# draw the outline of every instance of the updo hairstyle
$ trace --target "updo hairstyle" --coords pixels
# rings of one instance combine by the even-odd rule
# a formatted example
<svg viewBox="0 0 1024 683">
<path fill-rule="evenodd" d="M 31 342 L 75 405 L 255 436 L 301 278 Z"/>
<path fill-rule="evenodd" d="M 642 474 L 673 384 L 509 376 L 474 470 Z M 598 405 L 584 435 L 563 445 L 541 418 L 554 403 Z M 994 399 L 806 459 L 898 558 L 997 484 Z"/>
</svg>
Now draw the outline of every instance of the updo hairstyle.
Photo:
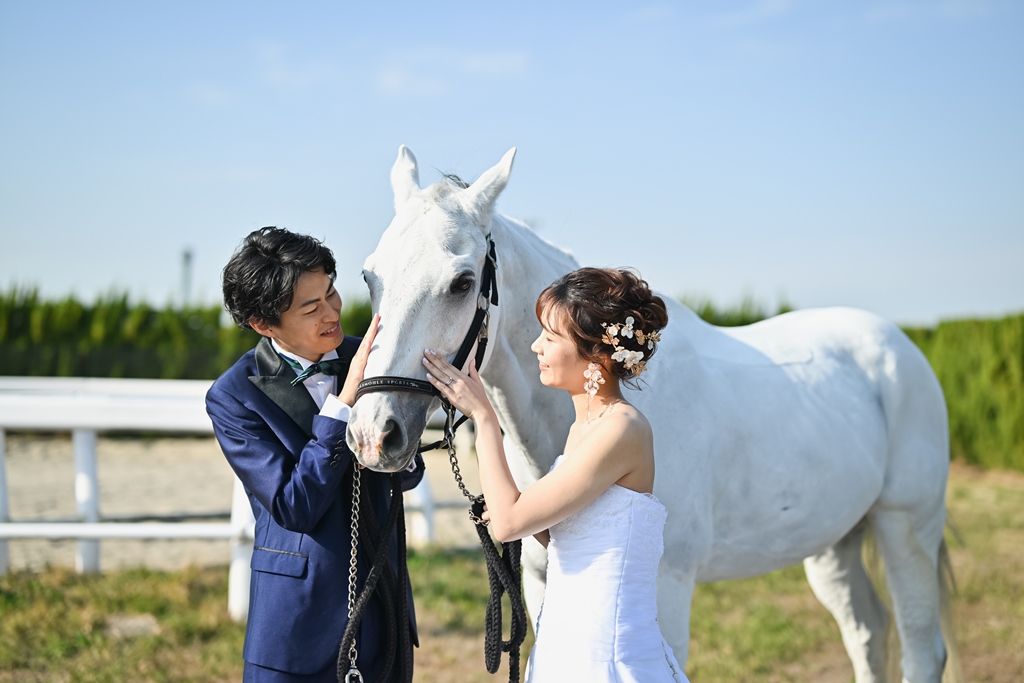
<svg viewBox="0 0 1024 683">
<path fill-rule="evenodd" d="M 641 331 L 645 337 L 658 332 L 668 324 L 668 316 L 664 301 L 652 292 L 647 282 L 631 269 L 583 267 L 564 275 L 542 291 L 537 300 L 536 315 L 543 325 L 545 321 L 542 315 L 563 334 L 573 341 L 581 358 L 601 365 L 613 376 L 631 385 L 637 376 L 622 362 L 612 361 L 613 347 L 602 341 L 606 329 L 602 324 L 624 326 L 627 317 L 634 318 L 633 329 Z M 618 336 L 618 344 L 629 351 L 643 352 L 643 361 L 648 361 L 657 350 L 657 343 L 650 349 L 647 343 L 640 344 L 635 333 L 632 337 Z"/>
</svg>

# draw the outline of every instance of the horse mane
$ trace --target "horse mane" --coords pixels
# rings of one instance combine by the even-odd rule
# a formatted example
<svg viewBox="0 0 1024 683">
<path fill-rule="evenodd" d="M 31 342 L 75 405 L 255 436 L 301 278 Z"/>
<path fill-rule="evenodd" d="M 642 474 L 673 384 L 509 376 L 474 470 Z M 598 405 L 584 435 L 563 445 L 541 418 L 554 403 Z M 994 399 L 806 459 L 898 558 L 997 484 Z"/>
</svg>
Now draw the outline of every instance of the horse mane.
<svg viewBox="0 0 1024 683">
<path fill-rule="evenodd" d="M 442 180 L 450 185 L 451 185 L 460 189 L 467 189 L 471 185 L 456 174 L 452 173 L 442 173 Z"/>
<path fill-rule="evenodd" d="M 470 187 L 470 183 L 466 182 L 459 176 L 453 173 L 442 173 L 442 180 L 432 184 L 429 188 L 429 196 L 431 200 L 441 207 L 449 211 L 456 212 L 461 212 L 465 209 L 457 200 L 453 200 L 453 196 L 459 191 Z"/>
</svg>

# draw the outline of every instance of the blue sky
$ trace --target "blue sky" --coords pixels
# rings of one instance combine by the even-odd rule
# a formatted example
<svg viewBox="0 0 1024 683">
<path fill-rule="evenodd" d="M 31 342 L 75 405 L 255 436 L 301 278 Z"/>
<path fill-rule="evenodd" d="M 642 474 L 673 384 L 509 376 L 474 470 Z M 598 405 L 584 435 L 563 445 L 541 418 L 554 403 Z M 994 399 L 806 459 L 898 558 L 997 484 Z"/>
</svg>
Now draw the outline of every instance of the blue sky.
<svg viewBox="0 0 1024 683">
<path fill-rule="evenodd" d="M 749 294 L 769 306 L 783 298 L 800 307 L 853 304 L 907 324 L 1024 310 L 1024 3 L 1008 0 L 869 2 L 744 1 L 637 4 L 594 2 L 447 3 L 62 2 L 0 3 L 0 286 L 37 285 L 46 296 L 73 293 L 88 299 L 115 289 L 159 304 L 181 297 L 181 252 L 194 251 L 193 299 L 219 302 L 219 271 L 245 233 L 264 225 L 279 225 L 325 238 L 339 259 L 339 289 L 348 296 L 363 296 L 359 268 L 393 215 L 388 172 L 403 142 L 417 154 L 424 184 L 452 171 L 472 180 L 514 145 L 520 150 L 500 210 L 529 222 L 547 239 L 574 252 L 582 264 L 635 266 L 658 290 L 732 303 Z"/>
</svg>

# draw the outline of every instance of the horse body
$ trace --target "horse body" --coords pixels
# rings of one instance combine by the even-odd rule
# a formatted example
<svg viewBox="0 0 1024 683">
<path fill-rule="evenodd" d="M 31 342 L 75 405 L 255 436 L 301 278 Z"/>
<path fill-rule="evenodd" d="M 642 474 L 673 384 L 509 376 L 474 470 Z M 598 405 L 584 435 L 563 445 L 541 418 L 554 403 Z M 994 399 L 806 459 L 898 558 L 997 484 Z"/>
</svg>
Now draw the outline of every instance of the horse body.
<svg viewBox="0 0 1024 683">
<path fill-rule="evenodd" d="M 670 297 L 664 297 L 670 314 L 657 355 L 649 362 L 644 391 L 626 390 L 627 398 L 646 414 L 655 430 L 656 493 L 668 509 L 664 554 L 659 575 L 659 621 L 680 662 L 686 662 L 690 601 L 695 583 L 752 576 L 803 561 L 814 592 L 837 619 L 859 683 L 885 680 L 887 614 L 860 562 L 861 537 L 869 525 L 876 534 L 884 558 L 902 643 L 904 678 L 909 681 L 939 681 L 945 653 L 939 622 L 938 557 L 945 515 L 944 494 L 948 465 L 948 440 L 942 391 L 922 354 L 896 327 L 872 314 L 848 308 L 797 311 L 741 328 L 716 328 Z M 505 432 L 506 454 L 520 489 L 546 473 L 562 447 L 574 414 L 568 395 L 541 386 L 530 344 L 539 332 L 534 303 L 543 287 L 578 265 L 568 254 L 540 239 L 523 224 L 493 212 L 493 203 L 509 178 L 512 152 L 468 188 L 437 184 L 420 191 L 414 158 L 403 146 L 391 175 L 397 215 L 364 267 L 372 301 L 383 322 L 365 374 L 423 377 L 420 356 L 425 345 L 451 356 L 458 347 L 475 309 L 476 285 L 465 278 L 480 273 L 489 233 L 497 244 L 499 305 L 491 311 L 488 349 L 480 372 Z M 363 465 L 392 472 L 408 465 L 436 399 L 416 394 L 378 393 L 363 396 L 353 408 L 347 440 Z M 536 615 L 543 595 L 544 549 L 532 539 L 523 539 L 524 588 L 531 613 Z"/>
<path fill-rule="evenodd" d="M 678 519 L 702 519 L 707 528 L 696 537 L 709 539 L 695 569 L 697 582 L 754 576 L 792 564 L 821 551 L 852 528 L 864 515 L 882 491 L 886 467 L 885 418 L 871 382 L 863 368 L 840 360 L 824 341 L 795 331 L 798 325 L 820 330 L 823 319 L 857 317 L 857 311 L 806 311 L 777 318 L 739 333 L 709 326 L 683 307 L 672 305 L 662 347 L 649 365 L 651 390 L 631 393 L 628 398 L 648 416 L 655 430 L 657 461 L 656 490 Z M 660 377 L 665 365 L 673 366 L 669 379 Z"/>
</svg>

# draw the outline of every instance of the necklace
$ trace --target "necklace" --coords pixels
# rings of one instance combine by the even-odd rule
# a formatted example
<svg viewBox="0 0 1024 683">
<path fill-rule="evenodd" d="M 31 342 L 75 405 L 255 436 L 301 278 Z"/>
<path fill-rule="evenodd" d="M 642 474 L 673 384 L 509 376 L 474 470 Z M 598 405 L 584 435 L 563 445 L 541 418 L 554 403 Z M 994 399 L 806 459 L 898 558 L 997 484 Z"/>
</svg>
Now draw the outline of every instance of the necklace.
<svg viewBox="0 0 1024 683">
<path fill-rule="evenodd" d="M 589 412 L 589 405 L 588 408 L 588 417 L 585 424 L 590 424 L 591 422 L 599 420 L 615 406 L 622 403 L 627 402 L 622 399 L 616 399 L 605 405 L 605 406 L 597 416 L 591 418 Z"/>
</svg>

